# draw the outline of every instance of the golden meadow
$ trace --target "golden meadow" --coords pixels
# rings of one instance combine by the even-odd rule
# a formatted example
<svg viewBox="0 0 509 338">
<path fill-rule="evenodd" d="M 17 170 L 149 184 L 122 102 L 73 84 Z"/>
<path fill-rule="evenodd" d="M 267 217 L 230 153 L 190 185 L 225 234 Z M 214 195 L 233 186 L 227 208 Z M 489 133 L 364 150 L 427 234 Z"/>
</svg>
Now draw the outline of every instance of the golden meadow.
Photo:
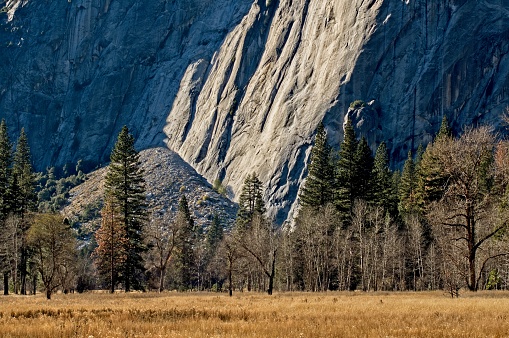
<svg viewBox="0 0 509 338">
<path fill-rule="evenodd" d="M 0 298 L 0 337 L 83 337 L 88 338 L 111 337 L 436 337 L 509 337 L 509 292 L 493 291 L 492 292 L 464 293 L 458 298 L 452 299 L 442 292 L 400 293 L 331 292 L 325 293 L 279 293 L 272 296 L 255 293 L 237 293 L 231 298 L 224 294 L 212 293 L 120 293 L 116 294 L 96 293 L 56 295 L 49 302 L 43 295 L 33 296 L 8 296 Z"/>
</svg>

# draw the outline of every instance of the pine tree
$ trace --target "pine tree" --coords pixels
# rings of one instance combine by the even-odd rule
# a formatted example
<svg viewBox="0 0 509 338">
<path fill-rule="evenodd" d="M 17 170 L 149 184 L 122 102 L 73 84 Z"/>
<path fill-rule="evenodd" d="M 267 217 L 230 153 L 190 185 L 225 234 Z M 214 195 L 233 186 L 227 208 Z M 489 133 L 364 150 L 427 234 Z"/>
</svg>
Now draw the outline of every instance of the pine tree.
<svg viewBox="0 0 509 338">
<path fill-rule="evenodd" d="M 334 176 L 334 167 L 332 163 L 332 149 L 328 143 L 324 126 L 321 122 L 318 127 L 315 139 L 315 144 L 312 149 L 310 157 L 310 163 L 308 169 L 308 174 L 300 195 L 300 201 L 303 207 L 308 207 L 317 208 L 325 206 L 328 203 L 333 202 Z"/>
<path fill-rule="evenodd" d="M 444 115 L 441 122 L 441 125 L 435 139 L 436 140 L 443 138 L 443 137 L 450 138 L 452 137 L 452 131 L 450 127 L 446 116 Z"/>
<path fill-rule="evenodd" d="M 13 161 L 13 176 L 16 180 L 16 184 L 12 184 L 12 192 L 13 204 L 12 208 L 15 213 L 22 218 L 30 211 L 34 210 L 36 205 L 35 182 L 35 177 L 33 171 L 29 146 L 27 136 L 23 128 L 19 137 L 17 143 Z"/>
<path fill-rule="evenodd" d="M 402 215 L 411 213 L 416 210 L 416 188 L 417 184 L 416 180 L 415 165 L 412 155 L 411 150 L 408 153 L 407 159 L 404 164 L 400 182 L 398 196 L 399 194 L 399 202 L 398 209 Z"/>
<path fill-rule="evenodd" d="M 355 181 L 357 177 L 357 172 L 356 153 L 358 144 L 351 120 L 348 118 L 344 126 L 344 139 L 340 146 L 339 157 L 336 168 L 336 179 L 335 200 L 335 204 L 338 210 L 342 215 L 342 219 L 345 221 L 350 218 L 353 205 L 356 196 L 355 185 Z"/>
<path fill-rule="evenodd" d="M 9 138 L 6 123 L 3 119 L 0 124 L 0 222 L 5 221 L 9 212 L 10 206 L 11 204 L 9 196 L 9 192 L 10 188 L 9 184 L 11 179 L 12 151 L 12 145 Z"/>
<path fill-rule="evenodd" d="M 2 236 L 2 240 L 0 254 L 0 269 L 3 273 L 4 281 L 4 295 L 8 295 L 8 281 L 9 267 L 8 252 L 10 251 L 8 247 L 8 242 L 10 242 L 10 238 L 7 234 L 6 225 L 5 223 L 8 216 L 11 203 L 10 200 L 10 185 L 11 175 L 12 153 L 12 145 L 9 139 L 5 120 L 2 120 L 0 124 L 0 232 Z"/>
<path fill-rule="evenodd" d="M 112 204 L 107 201 L 101 212 L 102 219 L 101 226 L 95 234 L 97 246 L 93 254 L 95 258 L 99 272 L 108 283 L 111 293 L 114 293 L 116 286 L 120 280 L 121 271 L 127 257 L 127 253 L 126 249 L 128 245 L 128 240 L 123 226 L 119 218 L 119 213 Z"/>
<path fill-rule="evenodd" d="M 21 294 L 26 294 L 26 278 L 28 274 L 27 267 L 29 256 L 29 249 L 27 243 L 26 237 L 30 227 L 30 223 L 26 216 L 29 211 L 35 210 L 36 203 L 35 184 L 35 178 L 32 167 L 30 151 L 27 136 L 22 128 L 17 142 L 15 154 L 14 155 L 10 189 L 12 203 L 11 208 L 15 215 L 20 218 L 20 226 L 21 238 L 19 267 L 21 288 Z"/>
<path fill-rule="evenodd" d="M 436 155 L 428 150 L 435 146 L 440 147 L 441 144 L 449 142 L 453 137 L 446 116 L 444 116 L 439 130 L 433 142 L 429 144 L 425 151 L 423 152 L 417 168 L 417 197 L 418 203 L 421 208 L 430 202 L 439 200 L 442 196 L 448 181 L 449 177 L 442 172 L 441 167 Z"/>
<path fill-rule="evenodd" d="M 220 218 L 218 214 L 214 212 L 213 218 L 208 230 L 206 238 L 207 244 L 207 248 L 210 254 L 209 256 L 212 256 L 220 242 L 222 241 L 224 234 L 224 229 Z"/>
<path fill-rule="evenodd" d="M 368 145 L 367 141 L 363 136 L 358 144 L 357 149 L 355 155 L 355 161 L 357 169 L 355 174 L 356 178 L 353 180 L 354 186 L 353 191 L 356 198 L 366 200 L 366 201 L 370 199 L 371 195 L 370 182 L 371 184 L 371 175 L 374 161 L 371 150 Z"/>
<path fill-rule="evenodd" d="M 265 206 L 263 201 L 262 192 L 262 184 L 255 173 L 251 174 L 245 179 L 239 199 L 239 209 L 237 215 L 237 224 L 241 226 L 246 226 L 250 222 L 251 222 L 255 214 L 263 215 L 265 212 Z"/>
<path fill-rule="evenodd" d="M 130 292 L 131 288 L 138 289 L 143 289 L 142 283 L 144 270 L 142 254 L 146 249 L 144 242 L 143 226 L 146 220 L 146 207 L 145 184 L 143 176 L 143 171 L 140 167 L 139 155 L 134 146 L 134 138 L 129 132 L 128 128 L 124 126 L 118 136 L 118 138 L 110 157 L 111 162 L 109 166 L 105 181 L 105 205 L 111 203 L 114 210 L 118 210 L 120 221 L 124 229 L 128 242 L 125 250 L 127 255 L 122 271 L 124 286 L 126 292 Z"/>
<path fill-rule="evenodd" d="M 372 174 L 373 201 L 375 205 L 383 207 L 387 211 L 391 211 L 391 205 L 393 202 L 393 190 L 391 174 L 389 167 L 389 158 L 387 148 L 385 142 L 382 142 L 377 149 L 375 156 Z"/>
<path fill-rule="evenodd" d="M 191 216 L 185 195 L 183 195 L 179 202 L 179 208 L 176 221 L 179 229 L 178 233 L 177 244 L 178 251 L 177 256 L 177 267 L 179 276 L 178 276 L 180 287 L 183 290 L 192 289 L 194 280 L 193 276 L 193 272 L 195 268 L 195 261 L 194 248 L 196 240 L 196 231 L 194 221 Z"/>
</svg>

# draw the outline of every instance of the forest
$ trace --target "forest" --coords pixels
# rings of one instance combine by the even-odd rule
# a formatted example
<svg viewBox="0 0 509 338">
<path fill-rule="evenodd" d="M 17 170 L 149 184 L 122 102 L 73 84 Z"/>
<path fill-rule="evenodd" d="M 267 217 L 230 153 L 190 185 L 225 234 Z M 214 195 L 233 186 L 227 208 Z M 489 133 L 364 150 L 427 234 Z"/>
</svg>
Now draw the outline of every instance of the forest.
<svg viewBox="0 0 509 338">
<path fill-rule="evenodd" d="M 446 117 L 432 143 L 409 152 L 402 170 L 392 170 L 386 144 L 379 144 L 374 155 L 365 138 L 358 138 L 350 120 L 344 124 L 344 137 L 338 151 L 331 148 L 324 125 L 318 127 L 308 166 L 308 175 L 299 193 L 299 211 L 295 219 L 279 226 L 265 215 L 263 184 L 254 172 L 245 179 L 239 198 L 239 206 L 236 221 L 228 225 L 216 213 L 206 227 L 195 225 L 185 194 L 180 195 L 178 213 L 173 221 L 164 221 L 148 213 L 145 186 L 138 153 L 134 147 L 134 138 L 127 127 L 123 128 L 112 151 L 105 181 L 104 201 L 100 210 L 100 224 L 91 236 L 82 236 L 79 221 L 62 217 L 58 211 L 65 205 L 69 189 L 87 179 L 78 164 L 73 168 L 67 167 L 57 173 L 51 167 L 44 173 L 34 173 L 26 134 L 23 129 L 14 147 L 10 140 L 5 121 L 0 124 L 0 268 L 3 273 L 3 295 L 45 293 L 48 300 L 57 290 L 66 293 L 93 290 L 126 291 L 193 291 L 242 292 L 304 291 L 359 290 L 366 291 L 443 290 L 456 298 L 461 290 L 507 289 L 509 280 L 509 248 L 507 238 L 507 223 L 509 219 L 509 142 L 485 127 L 467 128 L 458 136 L 451 134 Z M 222 184 L 213 184 L 220 191 Z"/>
</svg>

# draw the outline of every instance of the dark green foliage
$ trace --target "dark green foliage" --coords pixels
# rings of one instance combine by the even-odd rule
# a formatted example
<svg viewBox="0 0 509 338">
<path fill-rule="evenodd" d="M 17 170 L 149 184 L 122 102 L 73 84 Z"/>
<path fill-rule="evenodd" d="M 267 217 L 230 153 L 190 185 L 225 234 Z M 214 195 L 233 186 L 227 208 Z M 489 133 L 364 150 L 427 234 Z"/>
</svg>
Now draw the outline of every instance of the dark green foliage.
<svg viewBox="0 0 509 338">
<path fill-rule="evenodd" d="M 2 120 L 0 124 L 0 221 L 4 221 L 7 217 L 10 207 L 11 203 L 10 198 L 10 182 L 11 176 L 12 154 L 12 145 L 9 138 L 6 125 L 5 120 Z"/>
<path fill-rule="evenodd" d="M 355 109 L 361 108 L 366 106 L 366 103 L 362 100 L 356 100 L 350 103 L 350 108 Z"/>
<path fill-rule="evenodd" d="M 447 120 L 446 116 L 444 116 L 438 133 L 433 142 L 429 144 L 426 151 L 422 153 L 416 173 L 417 179 L 417 196 L 418 202 L 421 208 L 428 203 L 439 200 L 442 196 L 448 181 L 448 176 L 442 172 L 438 159 L 432 152 L 427 150 L 434 145 L 438 147 L 442 144 L 452 140 L 452 133 Z"/>
<path fill-rule="evenodd" d="M 389 167 L 389 156 L 385 142 L 382 142 L 377 149 L 375 156 L 373 169 L 372 172 L 372 177 L 373 201 L 375 205 L 382 207 L 387 211 L 393 210 L 394 196 L 394 191 L 393 187 L 392 174 Z"/>
<path fill-rule="evenodd" d="M 47 169 L 46 173 L 37 173 L 35 178 L 36 182 L 38 202 L 38 210 L 41 212 L 55 212 L 60 210 L 68 203 L 69 191 L 76 186 L 84 182 L 86 176 L 80 171 L 76 174 L 62 177 L 57 179 L 54 166 Z M 72 171 L 67 170 L 62 172 L 62 174 L 69 173 Z"/>
<path fill-rule="evenodd" d="M 206 237 L 207 248 L 212 254 L 217 248 L 217 247 L 222 240 L 224 235 L 224 230 L 223 225 L 219 216 L 217 213 L 214 213 L 213 218 L 208 230 Z"/>
<path fill-rule="evenodd" d="M 356 179 L 353 180 L 354 187 L 353 191 L 354 191 L 355 198 L 366 200 L 370 199 L 372 194 L 370 185 L 371 181 L 371 174 L 373 167 L 374 161 L 371 150 L 368 145 L 367 141 L 363 136 L 358 144 L 357 149 L 355 154 L 356 172 Z"/>
<path fill-rule="evenodd" d="M 21 294 L 26 294 L 26 280 L 28 273 L 27 268 L 30 252 L 26 239 L 26 235 L 30 228 L 30 223 L 27 218 L 27 212 L 35 210 L 36 205 L 35 182 L 35 178 L 32 167 L 30 151 L 27 136 L 22 128 L 18 139 L 13 161 L 12 180 L 10 185 L 11 199 L 11 210 L 15 215 L 21 219 L 20 224 L 21 239 L 20 250 L 20 259 L 19 266 L 21 285 Z"/>
<path fill-rule="evenodd" d="M 16 145 L 16 150 L 14 154 L 13 167 L 13 181 L 11 185 L 11 189 L 13 201 L 12 210 L 18 215 L 22 217 L 29 211 L 33 211 L 36 207 L 35 178 L 33 171 L 29 146 L 27 136 L 25 133 L 24 129 L 22 129 Z"/>
<path fill-rule="evenodd" d="M 265 206 L 263 201 L 262 192 L 262 184 L 255 173 L 251 174 L 253 175 L 248 175 L 244 182 L 241 193 L 239 199 L 239 209 L 237 215 L 237 223 L 240 225 L 247 225 L 247 223 L 251 222 L 255 214 L 259 214 L 261 215 L 265 213 Z"/>
<path fill-rule="evenodd" d="M 409 214 L 417 210 L 416 190 L 417 184 L 415 165 L 412 154 L 409 150 L 407 159 L 405 162 L 401 176 L 398 193 L 399 199 L 399 203 L 398 208 L 401 214 Z"/>
<path fill-rule="evenodd" d="M 442 196 L 448 181 L 447 175 L 443 173 L 436 157 L 430 151 L 422 152 L 421 161 L 417 168 L 417 194 L 418 202 L 421 207 L 425 204 L 439 200 Z M 452 138 L 452 132 L 448 124 L 446 116 L 444 116 L 439 130 L 434 140 L 428 147 L 434 144 L 439 144 L 446 142 Z"/>
<path fill-rule="evenodd" d="M 350 218 L 353 205 L 356 195 L 355 187 L 357 176 L 357 172 L 358 166 L 356 162 L 356 156 L 358 144 L 352 124 L 351 120 L 349 118 L 344 127 L 344 139 L 340 146 L 339 157 L 336 168 L 336 179 L 335 200 L 335 204 L 338 210 L 341 214 L 344 221 Z"/>
<path fill-rule="evenodd" d="M 452 136 L 452 131 L 448 123 L 447 117 L 444 115 L 442 119 L 441 125 L 439 130 L 436 136 L 435 140 L 438 140 L 444 137 L 447 138 L 453 137 Z"/>
<path fill-rule="evenodd" d="M 213 183 L 213 189 L 217 192 L 223 196 L 226 196 L 227 190 L 225 186 L 223 185 L 221 180 L 219 179 L 215 179 Z"/>
<path fill-rule="evenodd" d="M 176 221 L 178 229 L 177 244 L 177 253 L 176 258 L 178 275 L 176 279 L 180 290 L 191 290 L 195 281 L 194 274 L 196 263 L 194 252 L 195 244 L 197 239 L 195 225 L 190 213 L 187 200 L 183 194 L 179 202 L 179 208 Z"/>
<path fill-rule="evenodd" d="M 318 127 L 315 140 L 315 144 L 311 152 L 310 159 L 310 163 L 308 167 L 308 175 L 299 197 L 302 206 L 316 208 L 322 207 L 333 201 L 334 177 L 334 169 L 332 161 L 332 149 L 328 143 L 325 129 L 322 123 Z"/>
<path fill-rule="evenodd" d="M 143 289 L 142 285 L 144 268 L 142 254 L 147 249 L 144 244 L 143 227 L 146 220 L 146 207 L 145 184 L 138 153 L 134 147 L 134 138 L 129 132 L 128 128 L 124 126 L 118 136 L 118 138 L 110 157 L 111 161 L 106 175 L 105 184 L 105 200 L 110 202 L 119 213 L 120 221 L 125 229 L 128 242 L 126 250 L 127 256 L 123 269 L 124 287 L 127 292 L 132 289 Z"/>
</svg>

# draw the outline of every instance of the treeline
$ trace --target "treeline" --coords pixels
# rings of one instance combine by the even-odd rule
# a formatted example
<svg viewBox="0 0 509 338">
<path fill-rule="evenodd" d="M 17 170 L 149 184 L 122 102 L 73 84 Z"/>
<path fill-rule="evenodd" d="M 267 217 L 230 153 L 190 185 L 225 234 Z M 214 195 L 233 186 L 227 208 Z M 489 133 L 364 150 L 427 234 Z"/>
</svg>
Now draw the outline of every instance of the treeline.
<svg viewBox="0 0 509 338">
<path fill-rule="evenodd" d="M 32 294 L 44 289 L 48 298 L 57 290 L 80 292 L 93 289 L 124 290 L 180 290 L 243 291 L 272 291 L 381 290 L 445 290 L 455 297 L 461 289 L 506 289 L 509 281 L 507 226 L 509 218 L 509 141 L 500 140 L 487 128 L 468 129 L 459 137 L 452 136 L 445 118 L 435 140 L 426 147 L 409 154 L 402 171 L 391 171 L 386 143 L 379 144 L 374 156 L 365 139 L 358 139 L 350 121 L 344 125 L 344 138 L 337 153 L 330 147 L 324 125 L 319 126 L 311 154 L 307 178 L 300 192 L 298 215 L 292 224 L 279 227 L 265 216 L 264 187 L 255 172 L 246 178 L 240 194 L 237 218 L 233 224 L 224 224 L 218 215 L 212 215 L 210 224 L 204 228 L 195 224 L 185 195 L 181 195 L 177 214 L 171 219 L 157 213 L 149 215 L 145 198 L 146 190 L 138 154 L 134 148 L 134 138 L 125 126 L 119 134 L 106 177 L 104 202 L 100 207 L 100 224 L 91 237 L 81 237 L 80 226 L 54 212 L 65 198 L 67 189 L 83 180 L 84 176 L 78 168 L 67 177 L 57 179 L 50 168 L 44 175 L 33 174 L 26 135 L 22 130 L 14 152 L 3 121 L 0 130 L 1 237 L 0 264 L 3 275 L 4 293 Z"/>
<path fill-rule="evenodd" d="M 462 287 L 470 290 L 507 288 L 509 280 L 509 248 L 507 239 L 509 159 L 509 142 L 499 139 L 486 127 L 468 129 L 459 137 L 453 137 L 444 118 L 435 140 L 424 149 L 420 146 L 415 155 L 410 152 L 401 172 L 389 170 L 389 158 L 385 143 L 380 144 L 373 159 L 365 139 L 358 140 L 350 121 L 345 124 L 344 139 L 336 156 L 329 145 L 323 125 L 318 129 L 309 167 L 309 174 L 300 196 L 301 208 L 294 227 L 286 232 L 283 244 L 282 260 L 290 266 L 280 270 L 286 271 L 287 289 L 316 290 L 446 290 L 455 296 Z"/>
<path fill-rule="evenodd" d="M 84 181 L 84 175 L 77 164 L 75 173 L 66 167 L 62 174 L 66 177 L 57 177 L 54 168 L 48 168 L 47 173 L 34 173 L 27 136 L 22 128 L 15 147 L 10 140 L 6 124 L 3 119 L 0 125 L 0 267 L 3 277 L 3 291 L 6 296 L 10 291 L 21 294 L 34 293 L 39 285 L 48 286 L 49 280 L 56 278 L 50 271 L 54 266 L 41 265 L 41 257 L 47 254 L 40 246 L 48 241 L 53 234 L 67 239 L 66 250 L 58 249 L 71 259 L 76 250 L 76 246 L 72 244 L 74 240 L 74 235 L 68 224 L 64 226 L 64 220 L 60 218 L 58 224 L 62 229 L 46 229 L 48 221 L 57 215 L 45 215 L 41 213 L 52 213 L 59 209 L 67 202 L 68 190 Z M 58 274 L 59 285 L 72 285 L 73 281 L 69 273 Z"/>
</svg>

